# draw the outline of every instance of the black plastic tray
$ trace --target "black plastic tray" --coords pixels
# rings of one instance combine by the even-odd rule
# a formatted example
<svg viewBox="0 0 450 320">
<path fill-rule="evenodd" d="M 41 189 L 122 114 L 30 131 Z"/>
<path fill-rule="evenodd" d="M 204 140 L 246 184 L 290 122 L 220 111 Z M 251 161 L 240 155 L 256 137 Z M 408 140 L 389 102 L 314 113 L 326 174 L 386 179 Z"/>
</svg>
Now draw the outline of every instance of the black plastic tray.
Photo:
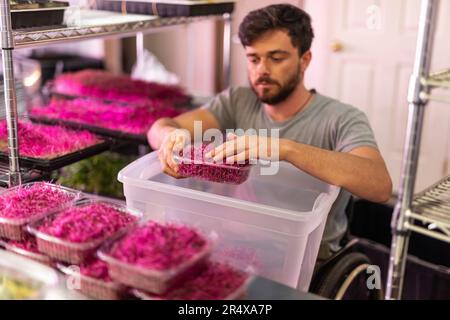
<svg viewBox="0 0 450 320">
<path fill-rule="evenodd" d="M 150 15 L 154 15 L 162 17 L 194 16 L 218 15 L 228 13 L 233 13 L 235 5 L 233 1 L 216 3 L 197 3 L 199 2 L 189 3 L 187 1 L 180 3 L 169 3 L 150 1 L 143 2 L 139 1 L 127 1 L 124 3 L 120 0 L 96 0 L 95 5 L 95 9 L 119 12 L 123 12 L 125 7 L 126 13 Z"/>
<path fill-rule="evenodd" d="M 71 164 L 100 153 L 109 149 L 110 144 L 110 140 L 105 140 L 95 145 L 91 146 L 84 149 L 76 151 L 72 153 L 62 156 L 51 159 L 42 159 L 20 156 L 19 161 L 20 165 L 23 167 L 45 171 L 52 171 Z M 5 163 L 9 163 L 9 154 L 0 151 L 0 161 Z"/>
<path fill-rule="evenodd" d="M 33 122 L 54 125 L 62 125 L 69 128 L 83 130 L 87 130 L 100 135 L 121 140 L 124 140 L 140 144 L 147 144 L 147 139 L 146 134 L 138 135 L 123 132 L 91 125 L 87 124 L 80 123 L 73 121 L 64 120 L 58 119 L 51 119 L 43 117 L 39 117 L 31 115 L 28 116 Z"/>
<path fill-rule="evenodd" d="M 53 1 L 54 6 L 41 7 L 36 9 L 27 9 L 11 10 L 11 21 L 13 29 L 18 29 L 38 27 L 51 26 L 63 26 L 64 17 L 64 13 L 69 4 L 68 2 Z"/>
</svg>

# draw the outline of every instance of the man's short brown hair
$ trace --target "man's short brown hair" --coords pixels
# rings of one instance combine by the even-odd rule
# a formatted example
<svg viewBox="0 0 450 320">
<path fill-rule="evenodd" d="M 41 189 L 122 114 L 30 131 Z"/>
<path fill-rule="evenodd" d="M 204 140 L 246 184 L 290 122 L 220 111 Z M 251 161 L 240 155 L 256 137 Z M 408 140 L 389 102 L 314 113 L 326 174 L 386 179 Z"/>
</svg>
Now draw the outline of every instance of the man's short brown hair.
<svg viewBox="0 0 450 320">
<path fill-rule="evenodd" d="M 291 40 L 293 46 L 298 49 L 300 56 L 310 50 L 314 34 L 311 22 L 311 17 L 303 10 L 295 6 L 288 4 L 276 4 L 252 11 L 246 16 L 240 25 L 239 30 L 239 37 L 243 46 L 249 46 L 266 32 L 274 30 L 283 30 L 287 31 Z"/>
</svg>

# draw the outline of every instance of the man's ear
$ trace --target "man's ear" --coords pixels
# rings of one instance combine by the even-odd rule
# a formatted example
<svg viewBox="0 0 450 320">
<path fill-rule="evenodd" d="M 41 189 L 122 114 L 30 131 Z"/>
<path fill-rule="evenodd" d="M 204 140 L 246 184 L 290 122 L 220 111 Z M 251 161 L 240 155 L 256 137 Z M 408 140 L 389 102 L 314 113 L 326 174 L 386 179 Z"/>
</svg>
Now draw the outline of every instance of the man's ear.
<svg viewBox="0 0 450 320">
<path fill-rule="evenodd" d="M 309 49 L 308 51 L 304 53 L 300 59 L 301 60 L 300 63 L 301 72 L 304 73 L 308 67 L 312 59 L 312 53 Z"/>
</svg>

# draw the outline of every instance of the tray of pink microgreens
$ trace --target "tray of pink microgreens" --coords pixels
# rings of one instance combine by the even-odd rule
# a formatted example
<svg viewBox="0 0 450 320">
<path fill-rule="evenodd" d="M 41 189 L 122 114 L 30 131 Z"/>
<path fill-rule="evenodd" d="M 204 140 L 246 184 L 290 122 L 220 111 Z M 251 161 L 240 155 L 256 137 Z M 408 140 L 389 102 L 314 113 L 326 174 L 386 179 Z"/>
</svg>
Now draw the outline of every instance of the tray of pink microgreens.
<svg viewBox="0 0 450 320">
<path fill-rule="evenodd" d="M 110 274 L 113 279 L 128 286 L 137 288 L 160 294 L 165 292 L 171 287 L 182 281 L 187 276 L 198 271 L 208 259 L 212 249 L 212 242 L 195 230 L 181 225 L 169 224 L 160 224 L 151 221 L 140 226 L 113 243 L 109 246 L 107 245 L 98 252 L 99 257 L 108 264 Z"/>
<path fill-rule="evenodd" d="M 179 154 L 174 155 L 174 159 L 178 164 L 180 176 L 189 177 L 207 181 L 239 185 L 243 183 L 248 179 L 251 169 L 251 164 L 247 161 L 243 163 L 228 163 L 224 161 L 215 161 L 205 156 L 214 149 L 214 143 L 205 143 L 203 142 L 189 145 L 180 151 Z"/>
<path fill-rule="evenodd" d="M 22 185 L 8 189 L 0 193 L 0 237 L 10 240 L 17 241 L 22 241 L 27 240 L 26 226 L 35 220 L 40 218 L 61 207 L 73 203 L 78 200 L 81 196 L 80 192 L 57 185 L 44 182 L 36 182 Z M 22 248 L 33 248 L 32 244 L 26 245 Z"/>
<path fill-rule="evenodd" d="M 102 152 L 109 148 L 109 141 L 94 134 L 86 130 L 76 130 L 57 125 L 56 126 L 33 123 L 19 118 L 18 125 L 19 157 L 20 164 L 24 167 L 37 169 L 47 171 L 54 170 Z M 9 161 L 8 134 L 6 120 L 0 120 L 0 161 L 5 162 Z"/>
<path fill-rule="evenodd" d="M 57 269 L 75 284 L 74 288 L 87 296 L 97 299 L 120 299 L 134 297 L 147 300 L 205 300 L 240 299 L 244 297 L 248 286 L 253 277 L 225 263 L 209 260 L 214 240 L 195 229 L 180 224 L 170 223 L 163 224 L 151 221 L 141 221 L 138 225 L 106 241 L 95 254 L 89 255 L 77 260 L 77 264 L 69 263 L 65 253 L 62 258 L 59 254 L 55 255 L 51 251 L 67 250 L 59 248 L 44 251 L 54 257 L 58 256 Z M 38 242 L 41 237 L 37 235 Z"/>
<path fill-rule="evenodd" d="M 128 208 L 120 202 L 103 200 L 85 196 L 77 191 L 45 182 L 36 182 L 12 188 L 0 193 L 0 246 L 9 251 L 54 267 L 66 276 L 74 289 L 94 299 L 121 299 L 134 297 L 140 299 L 163 300 L 206 300 L 239 299 L 244 297 L 252 276 L 223 262 L 210 260 L 215 241 L 214 235 L 207 235 L 195 228 L 172 222 L 161 223 L 152 221 L 144 221 L 142 213 Z"/>
<path fill-rule="evenodd" d="M 103 70 L 88 70 L 71 73 L 65 73 L 57 77 L 45 86 L 46 95 L 51 97 L 45 104 L 33 106 L 30 110 L 30 115 L 33 121 L 50 124 L 60 123 L 78 129 L 86 129 L 99 134 L 115 138 L 129 140 L 141 143 L 147 143 L 146 133 L 155 121 L 164 117 L 174 117 L 185 111 L 189 104 L 191 99 L 179 86 L 167 85 L 133 79 L 127 75 L 115 75 Z"/>
<path fill-rule="evenodd" d="M 197 274 L 192 274 L 183 282 L 179 284 L 164 294 L 156 294 L 139 289 L 133 289 L 132 293 L 137 297 L 143 300 L 237 300 L 245 298 L 247 292 L 247 288 L 253 278 L 246 273 L 236 269 L 226 263 L 214 261 L 208 261 L 204 267 Z"/>
<path fill-rule="evenodd" d="M 33 121 L 50 124 L 61 124 L 76 129 L 84 129 L 99 134 L 110 137 L 146 143 L 146 134 L 154 122 L 159 119 L 165 117 L 175 117 L 181 113 L 181 109 L 177 109 L 163 101 L 154 100 L 127 104 L 120 102 L 107 102 L 96 99 L 86 98 L 77 98 L 69 99 L 53 97 L 47 105 L 43 106 L 34 106 L 29 110 L 30 117 Z"/>
<path fill-rule="evenodd" d="M 84 262 L 94 256 L 97 249 L 107 240 L 117 236 L 125 232 L 137 224 L 142 217 L 141 213 L 127 208 L 122 204 L 111 201 L 100 200 L 88 198 L 55 211 L 55 212 L 29 224 L 26 228 L 30 234 L 36 237 L 37 247 L 40 252 L 56 260 L 72 264 L 79 264 Z"/>
<path fill-rule="evenodd" d="M 50 94 L 57 94 L 66 96 L 85 97 L 89 97 L 103 100 L 129 103 L 141 103 L 150 100 L 158 100 L 165 101 L 173 105 L 184 104 L 188 102 L 191 98 L 178 86 L 161 84 L 152 82 L 134 79 L 131 76 L 123 74 L 118 75 L 102 70 L 87 69 L 81 71 L 65 73 L 58 76 L 49 84 L 47 89 Z"/>
<path fill-rule="evenodd" d="M 103 245 L 97 253 L 98 257 L 107 264 L 110 276 L 114 281 L 135 289 L 131 292 L 136 296 L 143 299 L 173 300 L 180 299 L 210 299 L 241 298 L 250 278 L 249 275 L 223 263 L 212 262 L 209 258 L 213 249 L 214 239 L 193 228 L 183 225 L 169 222 L 164 224 L 151 221 L 142 224 L 127 233 Z"/>
</svg>

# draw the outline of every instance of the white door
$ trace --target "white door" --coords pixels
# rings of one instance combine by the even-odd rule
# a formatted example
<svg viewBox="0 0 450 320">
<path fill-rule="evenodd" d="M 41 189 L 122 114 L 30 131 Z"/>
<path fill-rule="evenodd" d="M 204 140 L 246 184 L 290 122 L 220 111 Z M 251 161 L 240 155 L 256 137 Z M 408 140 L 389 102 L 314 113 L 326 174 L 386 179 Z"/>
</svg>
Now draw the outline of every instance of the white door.
<svg viewBox="0 0 450 320">
<path fill-rule="evenodd" d="M 314 60 L 309 74 L 310 85 L 316 87 L 322 92 L 361 109 L 367 114 L 374 130 L 379 146 L 388 166 L 396 191 L 399 184 L 408 110 L 407 105 L 407 90 L 414 60 L 420 4 L 418 0 L 306 0 L 305 9 L 311 13 L 316 31 L 316 42 L 313 48 Z M 416 182 L 416 192 L 442 178 L 448 171 L 447 165 L 450 152 L 449 130 L 450 114 L 450 107 L 433 102 L 427 107 L 418 175 Z M 432 65 L 434 69 L 450 67 L 450 44 L 448 40 L 450 8 L 450 1 L 442 1 L 439 17 L 434 58 Z"/>
</svg>

